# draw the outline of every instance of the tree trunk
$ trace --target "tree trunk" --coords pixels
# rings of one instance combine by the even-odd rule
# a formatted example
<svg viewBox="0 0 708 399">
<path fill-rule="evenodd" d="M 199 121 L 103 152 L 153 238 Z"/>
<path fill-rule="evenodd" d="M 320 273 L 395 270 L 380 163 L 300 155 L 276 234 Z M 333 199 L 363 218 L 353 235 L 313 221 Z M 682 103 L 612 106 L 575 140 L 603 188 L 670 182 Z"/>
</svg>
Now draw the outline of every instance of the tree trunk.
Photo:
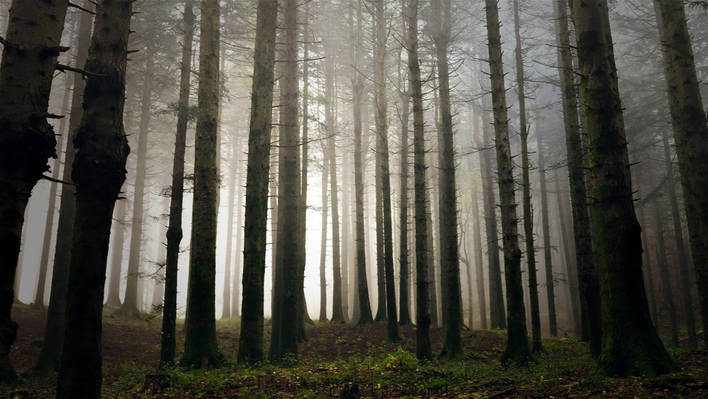
<svg viewBox="0 0 708 399">
<path fill-rule="evenodd" d="M 656 238 L 657 244 L 656 251 L 657 261 L 661 281 L 663 305 L 668 307 L 668 316 L 671 333 L 671 342 L 674 347 L 678 346 L 678 333 L 676 315 L 676 307 L 674 301 L 671 281 L 665 245 L 665 238 L 663 225 L 664 221 L 664 213 L 659 201 L 659 197 L 654 198 L 654 223 L 656 230 Z"/>
<path fill-rule="evenodd" d="M 674 238 L 676 242 L 676 253 L 678 258 L 681 283 L 682 299 L 688 337 L 689 347 L 693 349 L 697 348 L 697 341 L 696 330 L 690 273 L 683 235 L 683 230 L 674 181 L 674 173 L 672 155 L 669 145 L 667 132 L 663 131 L 662 136 L 664 155 L 664 160 L 667 177 L 668 192 L 671 210 L 672 219 L 674 230 Z"/>
<path fill-rule="evenodd" d="M 397 308 L 396 302 L 393 257 L 393 239 L 391 193 L 388 135 L 387 103 L 386 84 L 387 30 L 384 11 L 384 0 L 378 0 L 374 3 L 375 23 L 375 49 L 374 53 L 376 89 L 375 93 L 377 140 L 376 144 L 377 150 L 377 158 L 380 164 L 380 172 L 382 215 L 383 224 L 377 226 L 377 231 L 383 227 L 383 251 L 385 283 L 384 297 L 379 296 L 379 304 L 383 303 L 385 297 L 385 312 L 387 323 L 387 341 L 394 342 L 400 340 L 398 333 Z"/>
<path fill-rule="evenodd" d="M 283 44 L 283 55 L 281 61 L 279 116 L 280 133 L 279 137 L 278 215 L 277 231 L 279 238 L 277 242 L 274 287 L 271 342 L 269 358 L 271 362 L 281 362 L 285 356 L 297 357 L 298 299 L 300 295 L 299 272 L 301 265 L 298 233 L 300 232 L 299 223 L 301 185 L 299 177 L 298 158 L 299 149 L 297 57 L 297 7 L 296 0 L 285 0 L 283 7 L 283 28 L 280 39 Z"/>
<path fill-rule="evenodd" d="M 11 6 L 6 38 L 1 41 L 4 47 L 0 69 L 0 161 L 0 182 L 3 188 L 0 198 L 0 300 L 0 383 L 14 381 L 17 377 L 9 359 L 10 349 L 15 340 L 17 325 L 11 318 L 11 311 L 14 300 L 14 283 L 21 242 L 21 237 L 25 211 L 32 189 L 48 168 L 47 159 L 56 157 L 56 141 L 53 129 L 47 121 L 47 113 L 51 86 L 58 55 L 69 48 L 59 46 L 68 4 L 68 0 L 40 1 L 14 0 Z"/>
<path fill-rule="evenodd" d="M 473 197 L 473 237 L 474 243 L 477 289 L 479 305 L 479 311 L 480 325 L 481 329 L 485 330 L 488 328 L 487 319 L 487 309 L 483 267 L 483 258 L 481 234 L 479 205 L 477 191 L 475 190 Z M 472 300 L 470 303 L 470 307 L 472 307 Z M 470 320 L 470 325 L 472 324 L 472 320 Z"/>
<path fill-rule="evenodd" d="M 168 365 L 174 362 L 176 343 L 175 329 L 176 321 L 178 264 L 179 260 L 179 246 L 183 237 L 182 226 L 182 218 L 184 175 L 186 141 L 188 122 L 192 49 L 195 19 L 192 0 L 185 0 L 183 23 L 184 34 L 181 60 L 178 111 L 178 117 L 173 164 L 170 206 L 169 226 L 167 232 L 167 251 L 166 258 L 165 291 L 161 340 L 161 365 Z"/>
<path fill-rule="evenodd" d="M 301 202 L 299 205 L 299 259 L 300 263 L 298 271 L 298 294 L 299 292 L 298 302 L 300 309 L 298 315 L 298 341 L 306 341 L 305 321 L 311 322 L 305 301 L 304 282 L 305 272 L 307 261 L 306 239 L 307 227 L 307 203 L 309 155 L 309 134 L 308 130 L 309 114 L 308 106 L 309 96 L 309 37 L 310 3 L 305 3 L 304 16 L 304 29 L 303 33 L 304 49 L 304 59 L 302 76 L 303 82 L 302 119 L 302 135 L 300 139 L 301 155 L 299 160 L 300 164 L 300 198 Z"/>
<path fill-rule="evenodd" d="M 233 250 L 232 243 L 233 243 L 235 200 L 236 190 L 239 172 L 239 167 L 238 158 L 239 138 L 235 136 L 231 138 L 232 144 L 229 171 L 229 178 L 228 183 L 229 185 L 227 209 L 227 240 L 225 260 L 224 285 L 222 308 L 222 319 L 232 318 L 231 299 L 231 291 L 232 277 L 231 272 L 232 266 Z"/>
<path fill-rule="evenodd" d="M 364 174 L 362 140 L 362 102 L 364 93 L 364 81 L 358 69 L 360 65 L 362 32 L 362 18 L 361 3 L 357 1 L 357 24 L 356 35 L 351 40 L 356 43 L 354 53 L 354 75 L 352 79 L 354 134 L 355 209 L 356 251 L 358 309 L 359 317 L 358 324 L 367 324 L 373 321 L 368 291 L 366 259 L 366 244 L 364 220 Z"/>
<path fill-rule="evenodd" d="M 326 272 L 327 235 L 327 229 L 328 225 L 327 221 L 328 217 L 328 192 L 329 166 L 327 156 L 327 152 L 323 144 L 322 186 L 322 220 L 321 229 L 322 233 L 321 238 L 320 265 L 320 310 L 319 321 L 323 322 L 327 321 L 327 295 Z"/>
<path fill-rule="evenodd" d="M 399 321 L 402 326 L 411 323 L 409 292 L 410 273 L 408 240 L 409 232 L 408 224 L 409 200 L 408 190 L 409 178 L 409 122 L 410 112 L 409 108 L 410 100 L 410 94 L 409 90 L 404 88 L 404 83 L 401 81 L 401 88 L 399 94 L 401 129 L 400 160 L 400 240 L 399 256 L 400 278 L 400 286 L 399 290 L 400 294 L 400 311 Z M 400 69 L 400 55 L 399 57 L 399 71 Z M 403 6 L 405 8 L 405 0 Z"/>
<path fill-rule="evenodd" d="M 241 317 L 241 296 L 242 268 L 243 236 L 244 231 L 243 227 L 244 214 L 243 209 L 245 193 L 242 186 L 243 164 L 240 154 L 236 161 L 240 164 L 239 169 L 241 171 L 237 177 L 237 185 L 238 189 L 236 210 L 237 214 L 236 231 L 236 251 L 234 263 L 232 306 L 231 304 L 232 313 L 232 317 Z M 242 151 L 241 145 L 239 145 L 238 151 L 239 155 Z"/>
<path fill-rule="evenodd" d="M 485 222 L 488 257 L 490 296 L 490 324 L 492 329 L 506 329 L 504 295 L 500 268 L 498 230 L 494 184 L 494 174 L 492 168 L 492 145 L 489 132 L 491 124 L 485 111 L 482 115 L 483 124 L 482 128 L 483 136 L 482 146 L 484 150 L 480 155 L 480 168 L 482 177 L 483 204 L 485 211 Z"/>
<path fill-rule="evenodd" d="M 559 239 L 562 250 L 562 254 L 568 278 L 568 285 L 571 304 L 571 310 L 573 315 L 575 332 L 582 337 L 583 329 L 583 319 L 585 315 L 581 310 L 581 301 L 578 287 L 579 283 L 577 264 L 574 262 L 578 260 L 575 255 L 573 242 L 569 238 L 568 229 L 573 227 L 568 222 L 568 212 L 567 208 L 568 198 L 561 192 L 560 185 L 560 179 L 558 173 L 558 168 L 553 171 L 553 179 L 555 187 L 557 208 L 559 218 L 558 223 L 560 232 Z M 545 169 L 545 160 L 544 162 L 544 171 Z"/>
<path fill-rule="evenodd" d="M 216 340 L 215 311 L 215 273 L 218 175 L 217 170 L 217 130 L 219 95 L 219 63 L 220 9 L 218 0 L 201 0 L 199 80 L 194 172 L 194 201 L 193 205 L 187 316 L 188 322 L 186 326 L 185 348 L 181 363 L 188 367 L 197 368 L 220 366 L 224 360 Z"/>
<path fill-rule="evenodd" d="M 58 368 L 64 335 L 67 289 L 75 210 L 75 186 L 70 184 L 63 184 L 62 189 L 53 267 L 49 304 L 42 348 L 35 369 L 41 372 L 53 371 Z M 72 100 L 68 137 L 62 174 L 62 181 L 72 182 L 72 170 L 75 157 L 74 138 L 82 120 L 83 110 L 82 103 L 86 82 L 80 74 L 74 74 Z M 86 63 L 91 39 L 92 21 L 91 14 L 83 12 L 79 22 L 79 28 L 76 65 L 82 67 Z M 84 8 L 91 9 L 92 5 L 89 0 L 85 0 L 83 4 Z"/>
<path fill-rule="evenodd" d="M 659 4 L 663 54 L 668 96 L 685 205 L 691 249 L 697 280 L 703 326 L 703 331 L 708 331 L 708 190 L 708 176 L 705 172 L 708 168 L 708 127 L 706 114 L 702 102 L 691 42 L 687 26 L 684 6 L 683 2 L 676 0 L 655 0 Z M 704 342 L 708 346 L 708 334 L 704 334 Z"/>
<path fill-rule="evenodd" d="M 407 39 L 409 78 L 410 89 L 413 106 L 414 130 L 414 170 L 415 226 L 416 278 L 416 355 L 418 359 L 432 359 L 432 353 L 429 333 L 431 321 L 429 310 L 428 268 L 429 264 L 428 248 L 429 240 L 427 236 L 429 231 L 428 220 L 426 188 L 425 135 L 423 99 L 420 67 L 418 55 L 418 0 L 409 0 L 405 9 L 407 24 Z"/>
<path fill-rule="evenodd" d="M 113 242 L 110 275 L 108 287 L 108 292 L 106 306 L 115 308 L 121 306 L 120 297 L 120 287 L 122 266 L 124 242 L 126 217 L 126 200 L 119 200 L 116 205 L 116 209 L 114 215 L 115 225 L 114 223 Z"/>
<path fill-rule="evenodd" d="M 132 212 L 130 246 L 128 270 L 125 299 L 120 312 L 123 315 L 133 318 L 138 318 L 142 307 L 142 299 L 139 293 L 139 280 L 141 280 L 143 225 L 145 187 L 148 138 L 152 113 L 151 107 L 152 103 L 151 99 L 155 64 L 154 59 L 154 50 L 149 43 L 146 49 L 145 73 L 143 79 L 141 103 L 141 109 L 134 193 L 134 198 Z"/>
<path fill-rule="evenodd" d="M 267 214 L 268 206 L 268 190 L 274 73 L 275 49 L 275 37 L 277 22 L 277 0 L 258 0 L 253 81 L 252 85 L 246 196 L 244 231 L 249 233 L 244 239 L 243 288 L 242 315 L 238 359 L 238 363 L 256 363 L 263 360 L 263 309 Z"/>
<path fill-rule="evenodd" d="M 528 148 L 528 129 L 526 115 L 525 81 L 521 39 L 519 9 L 519 0 L 514 0 L 514 25 L 516 44 L 515 52 L 518 96 L 520 119 L 520 131 L 522 166 L 523 201 L 524 223 L 524 232 L 527 258 L 529 291 L 532 332 L 532 351 L 537 352 L 542 349 L 540 317 L 536 263 L 533 226 L 533 213 L 531 203 L 531 186 L 529 173 L 530 167 Z M 552 288 L 552 278 L 550 283 Z"/>
<path fill-rule="evenodd" d="M 543 146 L 542 134 L 541 130 L 537 130 L 537 148 L 538 156 L 539 186 L 541 198 L 541 210 L 542 222 L 544 259 L 546 286 L 546 292 L 548 305 L 549 321 L 549 330 L 552 337 L 558 336 L 555 297 L 555 289 L 554 291 L 555 282 L 553 273 L 552 254 L 552 247 L 549 220 L 549 209 L 547 192 L 545 164 L 545 149 Z"/>
<path fill-rule="evenodd" d="M 495 135 L 502 222 L 504 259 L 506 284 L 508 336 L 507 347 L 502 357 L 502 363 L 512 362 L 522 364 L 526 363 L 530 357 L 527 334 L 523 297 L 523 292 L 520 266 L 521 262 L 521 251 L 519 247 L 515 193 L 515 186 L 510 144 L 502 57 L 499 16 L 497 0 L 486 0 L 487 27 L 489 44 L 489 59 L 491 78 L 493 102 Z"/>
<path fill-rule="evenodd" d="M 101 330 L 105 275 L 110 231 L 114 206 L 126 176 L 125 167 L 129 149 L 123 126 L 123 113 L 125 98 L 125 78 L 132 7 L 132 0 L 115 0 L 99 3 L 96 10 L 94 33 L 85 69 L 90 73 L 86 83 L 83 118 L 74 138 L 75 156 L 72 174 L 76 187 L 76 208 L 68 283 L 66 314 L 66 325 L 56 397 L 60 399 L 78 398 L 97 399 L 101 397 L 102 362 L 101 355 Z"/>
<path fill-rule="evenodd" d="M 638 373 L 654 375 L 672 371 L 675 367 L 658 336 L 650 318 L 642 278 L 642 255 L 641 230 L 634 211 L 630 170 L 621 104 L 619 94 L 608 11 L 606 2 L 588 3 L 572 0 L 572 14 L 576 29 L 581 87 L 589 145 L 588 150 L 591 176 L 596 265 L 599 274 L 602 309 L 602 347 L 600 357 L 600 372 L 608 375 L 619 376 Z"/>
<path fill-rule="evenodd" d="M 462 348 L 460 332 L 462 327 L 462 307 L 457 224 L 457 197 L 455 177 L 455 155 L 453 139 L 454 134 L 453 129 L 449 82 L 448 49 L 451 31 L 451 0 L 433 0 L 432 6 L 433 12 L 432 20 L 438 71 L 441 125 L 438 131 L 439 139 L 438 163 L 439 173 L 439 233 L 441 268 L 443 278 L 441 286 L 446 299 L 442 301 L 445 306 L 443 310 L 446 330 L 443 354 L 450 359 L 462 356 Z"/>
<path fill-rule="evenodd" d="M 581 326 L 582 339 L 590 342 L 591 352 L 595 355 L 599 354 L 602 334 L 601 330 L 599 286 L 598 277 L 593 258 L 592 240 L 584 173 L 580 126 L 578 120 L 578 109 L 569 33 L 566 0 L 557 0 L 555 10 L 557 17 L 557 26 L 558 58 L 562 97 L 570 187 L 571 191 L 572 215 L 577 266 L 580 291 L 580 305 L 583 322 Z"/>
</svg>

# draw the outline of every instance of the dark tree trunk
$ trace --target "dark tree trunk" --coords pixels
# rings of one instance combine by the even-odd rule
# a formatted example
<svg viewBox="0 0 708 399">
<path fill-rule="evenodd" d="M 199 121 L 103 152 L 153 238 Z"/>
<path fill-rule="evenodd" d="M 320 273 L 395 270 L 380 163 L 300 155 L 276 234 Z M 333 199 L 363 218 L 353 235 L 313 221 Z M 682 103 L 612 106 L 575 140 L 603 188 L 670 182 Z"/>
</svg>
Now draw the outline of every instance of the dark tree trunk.
<svg viewBox="0 0 708 399">
<path fill-rule="evenodd" d="M 487 27 L 489 44 L 489 60 L 491 77 L 494 115 L 495 139 L 501 207 L 505 272 L 506 285 L 508 337 L 506 350 L 502 356 L 502 363 L 512 362 L 522 364 L 526 363 L 530 357 L 523 299 L 523 293 L 521 273 L 521 251 L 519 247 L 518 228 L 515 195 L 515 186 L 510 144 L 501 46 L 500 25 L 497 0 L 486 0 Z"/>
<path fill-rule="evenodd" d="M 67 289 L 75 210 L 75 185 L 63 184 L 62 189 L 56 241 L 48 312 L 42 348 L 35 369 L 41 372 L 53 371 L 58 368 L 64 333 Z M 72 182 L 72 169 L 75 156 L 73 143 L 76 132 L 81 123 L 83 111 L 82 103 L 86 82 L 80 74 L 74 74 L 73 79 L 73 88 L 68 140 L 64 160 L 64 167 L 62 173 L 62 180 L 66 182 Z M 85 64 L 91 39 L 92 17 L 89 13 L 82 13 L 79 23 L 79 37 L 76 64 L 81 67 Z M 85 0 L 83 4 L 84 8 L 91 9 L 90 1 Z"/>
<path fill-rule="evenodd" d="M 545 161 L 545 148 L 543 147 L 542 132 L 538 129 L 537 134 L 538 168 L 539 172 L 539 186 L 541 198 L 541 211 L 542 223 L 544 259 L 546 286 L 546 292 L 548 305 L 549 319 L 549 329 L 551 336 L 558 336 L 557 325 L 557 320 L 554 288 L 555 284 L 552 261 L 552 248 L 549 219 L 549 210 L 546 180 Z"/>
<path fill-rule="evenodd" d="M 601 342 L 601 316 L 598 278 L 593 258 L 592 240 L 583 162 L 583 151 L 578 113 L 577 97 L 571 53 L 566 1 L 562 0 L 556 1 L 558 55 L 559 71 L 560 76 L 568 163 L 569 179 L 571 194 L 573 228 L 580 293 L 580 306 L 583 323 L 581 327 L 582 339 L 590 342 L 590 346 L 592 354 L 599 354 Z"/>
<path fill-rule="evenodd" d="M 441 282 L 442 292 L 445 297 L 443 310 L 446 332 L 443 353 L 447 358 L 456 358 L 462 356 L 462 348 L 460 332 L 462 327 L 462 307 L 458 239 L 457 194 L 455 176 L 455 157 L 449 81 L 448 50 L 451 32 L 451 0 L 433 0 L 432 6 L 433 12 L 434 38 L 438 70 L 441 125 L 438 131 L 439 139 L 438 163 L 439 173 L 439 233 L 441 268 L 443 278 Z"/>
<path fill-rule="evenodd" d="M 182 21 L 184 33 L 180 74 L 178 117 L 173 164 L 170 206 L 170 212 L 167 235 L 166 271 L 165 276 L 165 292 L 163 308 L 163 316 L 161 340 L 161 364 L 168 365 L 174 362 L 176 346 L 176 334 L 175 327 L 176 323 L 178 263 L 179 259 L 179 246 L 183 237 L 182 226 L 182 215 L 185 157 L 190 88 L 192 49 L 195 19 L 192 0 L 185 0 L 184 16 Z"/>
<path fill-rule="evenodd" d="M 218 347 L 216 337 L 215 314 L 215 261 L 218 177 L 217 166 L 217 129 L 219 98 L 219 77 L 220 9 L 218 0 L 201 0 L 199 77 L 197 120 L 195 145 L 194 182 L 194 195 L 189 273 L 188 303 L 184 353 L 181 361 L 184 366 L 195 368 L 213 367 L 223 364 L 224 358 Z"/>
<path fill-rule="evenodd" d="M 48 169 L 47 159 L 56 157 L 56 139 L 52 128 L 47 121 L 47 114 L 51 85 L 59 54 L 69 49 L 59 46 L 68 4 L 68 0 L 40 1 L 14 0 L 11 6 L 6 38 L 1 40 L 4 47 L 0 69 L 0 163 L 0 182 L 3 188 L 0 194 L 0 284 L 0 383 L 14 381 L 17 377 L 9 359 L 9 353 L 16 336 L 17 324 L 10 318 L 14 297 L 14 283 L 20 249 L 25 210 L 33 187 Z"/>
<path fill-rule="evenodd" d="M 609 20 L 606 2 L 589 3 L 573 0 L 571 8 L 576 31 L 581 87 L 588 138 L 588 153 L 591 177 L 596 265 L 599 277 L 602 308 L 602 344 L 599 367 L 601 373 L 616 376 L 640 373 L 654 375 L 672 371 L 675 367 L 657 334 L 650 317 L 642 277 L 642 255 L 641 230 L 634 211 L 630 170 Z"/>
<path fill-rule="evenodd" d="M 410 100 L 410 92 L 403 87 L 404 82 L 400 82 L 402 86 L 399 95 L 401 128 L 400 161 L 400 231 L 399 263 L 400 271 L 400 286 L 399 290 L 400 302 L 400 311 L 399 321 L 402 326 L 411 323 L 409 292 L 410 271 L 408 238 L 409 232 L 408 224 L 409 200 L 408 192 L 409 188 L 409 122 L 410 112 L 409 108 Z M 399 57 L 399 71 L 400 69 L 400 55 Z M 405 0 L 403 5 L 405 8 Z"/>
<path fill-rule="evenodd" d="M 266 230 L 268 203 L 268 187 L 270 152 L 275 53 L 275 37 L 277 22 L 277 0 L 258 0 L 253 81 L 252 85 L 247 176 L 245 217 L 244 230 L 249 234 L 244 238 L 243 288 L 242 315 L 238 359 L 239 363 L 256 363 L 263 360 L 263 308 L 266 243 Z"/>
<path fill-rule="evenodd" d="M 704 332 L 708 330 L 708 189 L 708 173 L 708 127 L 706 114 L 701 97 L 691 42 L 688 30 L 683 2 L 675 0 L 655 0 L 659 4 L 663 54 L 668 96 L 685 205 L 691 250 L 697 281 L 703 327 Z M 704 343 L 708 346 L 708 334 L 703 333 Z"/>
<path fill-rule="evenodd" d="M 93 35 L 85 69 L 91 73 L 87 80 L 84 94 L 83 117 L 74 139 L 75 157 L 72 174 L 76 187 L 76 209 L 68 286 L 65 335 L 57 388 L 57 399 L 71 399 L 76 398 L 97 399 L 101 397 L 102 362 L 101 355 L 101 330 L 105 275 L 110 231 L 114 206 L 126 176 L 125 166 L 129 149 L 123 126 L 123 112 L 125 100 L 125 78 L 132 7 L 132 0 L 116 0 L 98 3 Z"/>
<path fill-rule="evenodd" d="M 356 36 L 351 39 L 356 43 L 354 53 L 354 65 L 356 66 L 352 80 L 353 101 L 354 137 L 355 204 L 356 258 L 357 293 L 358 301 L 359 324 L 367 324 L 373 321 L 368 291 L 366 259 L 366 244 L 364 218 L 364 174 L 362 140 L 362 102 L 364 94 L 364 79 L 359 72 L 361 52 L 362 20 L 361 3 L 357 1 L 357 23 Z"/>
<path fill-rule="evenodd" d="M 299 149 L 297 57 L 297 7 L 296 0 L 285 0 L 283 5 L 283 28 L 281 32 L 280 41 L 284 44 L 281 62 L 279 117 L 280 133 L 279 137 L 278 213 L 277 231 L 279 238 L 277 242 L 274 286 L 271 343 L 269 357 L 271 362 L 279 362 L 288 356 L 297 357 L 298 301 L 301 291 L 299 283 L 300 250 L 298 241 L 301 185 L 299 177 L 298 158 Z"/>
<path fill-rule="evenodd" d="M 505 308 L 500 265 L 498 230 L 493 171 L 492 166 L 493 147 L 489 132 L 491 124 L 485 111 L 482 118 L 483 124 L 482 128 L 483 136 L 482 146 L 484 150 L 480 155 L 480 168 L 482 177 L 483 204 L 485 212 L 485 223 L 488 257 L 490 300 L 490 324 L 492 329 L 502 329 L 506 328 Z"/>
<path fill-rule="evenodd" d="M 299 295 L 298 300 L 298 305 L 300 308 L 298 315 L 298 341 L 306 341 L 305 322 L 312 322 L 309 316 L 305 300 L 304 281 L 307 258 L 306 249 L 307 203 L 309 155 L 309 135 L 308 128 L 309 112 L 308 108 L 309 94 L 309 66 L 308 62 L 309 54 L 309 37 L 310 3 L 305 3 L 304 14 L 304 29 L 303 33 L 304 49 L 303 59 L 304 59 L 302 76 L 303 82 L 302 119 L 302 135 L 300 141 L 301 151 L 300 160 L 300 186 L 299 223 L 298 244 L 299 248 L 298 291 Z"/>
<path fill-rule="evenodd" d="M 414 128 L 414 162 L 415 230 L 416 274 L 416 354 L 418 359 L 432 359 L 432 353 L 429 333 L 431 321 L 429 310 L 428 268 L 429 264 L 428 248 L 429 240 L 427 236 L 429 231 L 428 222 L 426 187 L 426 178 L 424 116 L 423 99 L 420 66 L 418 56 L 418 0 L 409 0 L 405 9 L 407 24 L 407 39 L 409 79 L 413 108 Z"/>
<path fill-rule="evenodd" d="M 528 147 L 528 130 L 526 114 L 525 81 L 520 28 L 519 5 L 519 0 L 514 0 L 514 25 L 516 44 L 515 53 L 520 122 L 520 131 L 522 166 L 523 203 L 524 221 L 524 232 L 527 258 L 529 291 L 532 334 L 532 351 L 537 352 L 542 349 L 540 317 L 535 249 L 533 233 L 533 215 L 531 201 L 530 165 Z"/>
</svg>

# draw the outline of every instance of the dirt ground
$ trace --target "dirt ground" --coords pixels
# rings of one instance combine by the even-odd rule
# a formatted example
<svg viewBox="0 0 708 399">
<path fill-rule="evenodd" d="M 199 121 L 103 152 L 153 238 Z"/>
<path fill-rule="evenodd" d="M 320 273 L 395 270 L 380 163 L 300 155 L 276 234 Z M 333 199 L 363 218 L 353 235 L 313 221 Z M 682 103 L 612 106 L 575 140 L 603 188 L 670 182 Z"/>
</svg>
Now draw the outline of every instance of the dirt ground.
<svg viewBox="0 0 708 399">
<path fill-rule="evenodd" d="M 506 341 L 502 331 L 463 331 L 464 358 L 454 361 L 436 359 L 428 364 L 415 361 L 415 328 L 409 325 L 400 328 L 401 342 L 385 343 L 386 329 L 383 323 L 363 327 L 349 324 L 315 324 L 307 328 L 308 340 L 300 345 L 298 361 L 288 366 L 263 365 L 256 368 L 244 368 L 233 363 L 238 345 L 238 321 L 219 321 L 217 335 L 222 352 L 231 362 L 221 369 L 206 371 L 186 371 L 178 369 L 158 372 L 161 320 L 128 320 L 112 317 L 108 308 L 105 312 L 103 335 L 104 398 L 169 398 L 308 397 L 375 398 L 406 397 L 455 398 L 638 397 L 708 398 L 708 353 L 701 351 L 671 350 L 681 370 L 673 374 L 652 378 L 609 379 L 594 375 L 594 362 L 587 352 L 586 345 L 572 338 L 544 340 L 545 351 L 526 367 L 502 368 L 498 363 Z M 21 392 L 28 398 L 53 398 L 56 377 L 36 375 L 31 371 L 40 351 L 45 320 L 44 311 L 24 305 L 15 305 L 13 316 L 20 326 L 11 357 L 14 365 L 21 374 L 21 383 L 14 387 L 0 387 L 0 399 L 13 392 Z M 444 330 L 435 328 L 430 331 L 434 351 L 440 351 Z M 178 353 L 183 346 L 183 337 L 178 324 Z"/>
</svg>

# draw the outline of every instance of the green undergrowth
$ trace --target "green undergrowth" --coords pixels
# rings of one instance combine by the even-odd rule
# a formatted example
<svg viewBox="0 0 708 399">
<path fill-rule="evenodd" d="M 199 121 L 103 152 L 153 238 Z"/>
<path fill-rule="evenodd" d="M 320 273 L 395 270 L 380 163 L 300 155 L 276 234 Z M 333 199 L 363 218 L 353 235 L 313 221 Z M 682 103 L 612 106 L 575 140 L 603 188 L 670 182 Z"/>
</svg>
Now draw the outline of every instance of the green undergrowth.
<svg viewBox="0 0 708 399">
<path fill-rule="evenodd" d="M 478 397 L 470 394 L 487 396 L 508 388 L 544 391 L 547 386 L 557 387 L 588 373 L 594 365 L 583 344 L 570 339 L 545 341 L 545 351 L 537 355 L 533 363 L 523 367 L 502 367 L 498 360 L 499 347 L 478 355 L 469 353 L 464 360 L 450 361 L 439 359 L 428 362 L 417 361 L 414 354 L 400 347 L 388 353 L 382 353 L 373 345 L 365 356 L 353 356 L 332 361 L 311 361 L 304 359 L 286 367 L 267 364 L 254 368 L 232 364 L 221 369 L 188 371 L 178 368 L 163 370 L 159 375 L 160 384 L 146 384 L 146 380 L 156 379 L 157 370 L 128 366 L 110 389 L 111 397 L 119 398 L 138 397 L 146 398 L 171 397 L 199 398 L 256 397 L 294 397 L 303 398 L 338 397 L 342 391 L 358 391 L 362 397 L 424 397 L 431 396 Z"/>
</svg>

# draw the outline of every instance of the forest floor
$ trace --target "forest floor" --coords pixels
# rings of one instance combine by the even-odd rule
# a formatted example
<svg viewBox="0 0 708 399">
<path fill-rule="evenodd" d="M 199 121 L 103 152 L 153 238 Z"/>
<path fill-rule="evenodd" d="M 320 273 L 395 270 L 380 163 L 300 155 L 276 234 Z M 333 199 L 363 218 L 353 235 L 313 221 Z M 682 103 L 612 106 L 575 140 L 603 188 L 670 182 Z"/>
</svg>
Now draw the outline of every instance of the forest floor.
<svg viewBox="0 0 708 399">
<path fill-rule="evenodd" d="M 299 347 L 300 358 L 290 366 L 264 365 L 258 368 L 245 368 L 232 363 L 220 369 L 205 371 L 186 371 L 175 368 L 157 375 L 161 320 L 131 321 L 110 317 L 111 311 L 106 309 L 103 330 L 104 398 L 165 398 L 352 398 L 387 398 L 398 397 L 421 398 L 526 398 L 604 397 L 641 398 L 655 397 L 708 398 L 708 352 L 671 349 L 672 354 L 681 368 L 675 373 L 654 378 L 605 378 L 594 374 L 594 363 L 585 345 L 574 338 L 544 339 L 544 350 L 526 367 L 501 368 L 500 357 L 505 345 L 504 331 L 463 331 L 464 358 L 456 361 L 436 360 L 420 364 L 415 358 L 415 329 L 411 326 L 401 327 L 402 341 L 395 343 L 385 343 L 385 323 L 362 327 L 346 324 L 317 324 L 307 327 L 308 340 Z M 22 376 L 18 387 L 0 387 L 0 399 L 15 391 L 24 392 L 23 398 L 52 398 L 57 377 L 33 375 L 30 371 L 39 354 L 45 321 L 44 311 L 24 305 L 16 305 L 12 315 L 19 324 L 18 338 L 12 352 L 12 360 Z M 217 336 L 226 359 L 234 360 L 238 344 L 238 321 L 219 321 Z M 443 329 L 431 329 L 433 349 L 439 351 L 443 338 Z M 178 352 L 183 346 L 183 334 L 179 331 Z"/>
</svg>

